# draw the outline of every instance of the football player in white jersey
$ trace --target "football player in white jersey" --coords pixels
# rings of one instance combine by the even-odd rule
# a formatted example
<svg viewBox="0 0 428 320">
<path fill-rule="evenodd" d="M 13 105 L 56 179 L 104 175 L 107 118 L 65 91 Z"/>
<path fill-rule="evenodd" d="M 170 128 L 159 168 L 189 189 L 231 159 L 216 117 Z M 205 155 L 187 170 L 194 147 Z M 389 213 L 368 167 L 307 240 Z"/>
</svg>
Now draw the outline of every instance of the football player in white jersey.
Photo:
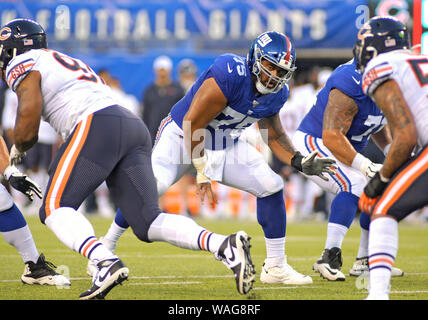
<svg viewBox="0 0 428 320">
<path fill-rule="evenodd" d="M 104 246 L 96 237 L 91 223 L 77 210 L 82 203 L 102 182 L 106 181 L 114 201 L 139 239 L 146 242 L 163 241 L 186 249 L 210 251 L 234 273 L 238 292 L 244 295 L 250 291 L 254 282 L 255 272 L 251 258 L 249 236 L 243 231 L 226 236 L 210 232 L 187 217 L 164 213 L 159 209 L 156 182 L 151 165 L 151 138 L 147 128 L 140 118 L 127 109 L 118 105 L 111 90 L 93 70 L 83 62 L 56 51 L 47 50 L 46 33 L 37 22 L 25 19 L 15 19 L 0 29 L 0 67 L 4 79 L 10 88 L 18 94 L 19 105 L 14 132 L 14 144 L 11 149 L 10 160 L 13 165 L 36 143 L 41 117 L 51 125 L 64 141 L 52 162 L 49 181 L 40 210 L 40 218 L 66 246 L 94 262 L 99 270 L 93 275 L 91 288 L 80 295 L 80 299 L 103 299 L 111 289 L 128 278 L 129 270 L 119 258 Z"/>
<path fill-rule="evenodd" d="M 392 133 L 393 140 L 382 167 L 367 184 L 359 201 L 360 210 L 371 213 L 371 220 L 369 234 L 369 259 L 370 281 L 368 299 L 389 299 L 391 269 L 398 251 L 398 222 L 414 211 L 428 204 L 428 124 L 428 57 L 411 51 L 407 28 L 399 21 L 390 17 L 373 17 L 359 31 L 354 53 L 358 66 L 363 73 L 363 91 L 372 98 L 386 117 Z M 415 148 L 420 149 L 414 153 Z"/>
</svg>

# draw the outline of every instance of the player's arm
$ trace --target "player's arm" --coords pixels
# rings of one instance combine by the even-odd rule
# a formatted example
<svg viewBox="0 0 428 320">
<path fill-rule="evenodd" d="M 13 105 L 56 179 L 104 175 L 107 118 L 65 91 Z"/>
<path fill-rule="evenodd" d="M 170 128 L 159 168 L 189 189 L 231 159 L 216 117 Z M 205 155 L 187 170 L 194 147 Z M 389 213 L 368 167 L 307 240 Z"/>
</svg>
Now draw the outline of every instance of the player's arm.
<svg viewBox="0 0 428 320">
<path fill-rule="evenodd" d="M 207 159 L 204 150 L 205 131 L 207 126 L 215 117 L 219 113 L 227 106 L 227 99 L 217 84 L 214 78 L 207 78 L 202 84 L 195 95 L 187 113 L 183 119 L 183 123 L 184 141 L 187 152 L 191 155 L 192 162 L 197 172 L 197 176 L 198 192 L 203 202 L 206 194 L 212 207 L 217 202 L 216 197 L 211 188 L 210 180 L 203 174 Z"/>
<path fill-rule="evenodd" d="M 207 78 L 202 84 L 195 95 L 188 111 L 183 119 L 183 128 L 184 134 L 187 139 L 185 139 L 187 150 L 193 159 L 201 157 L 204 155 L 204 133 L 207 126 L 227 105 L 227 100 L 214 78 Z"/>
<path fill-rule="evenodd" d="M 393 137 L 393 141 L 391 145 L 387 156 L 380 172 L 381 177 L 388 180 L 409 158 L 413 149 L 417 143 L 417 133 L 413 117 L 398 85 L 395 80 L 390 79 L 379 86 L 374 93 L 373 97 L 377 105 L 385 115 Z"/>
<path fill-rule="evenodd" d="M 410 157 L 413 149 L 417 143 L 417 133 L 413 118 L 406 102 L 398 85 L 395 80 L 389 79 L 378 86 L 375 90 L 372 96 L 377 105 L 386 117 L 393 139 L 382 168 L 369 182 L 364 189 L 364 191 L 359 201 L 359 208 L 364 211 L 370 212 L 376 200 L 382 193 L 385 189 L 390 179 L 393 175 Z"/>
<path fill-rule="evenodd" d="M 351 166 L 354 159 L 357 154 L 357 152 L 352 145 L 346 136 L 347 133 L 352 123 L 354 118 L 358 111 L 358 107 L 354 100 L 344 93 L 337 89 L 332 89 L 330 92 L 328 102 L 324 113 L 322 138 L 324 144 L 338 160 L 347 165 Z"/>
<path fill-rule="evenodd" d="M 370 137 L 380 150 L 382 150 L 385 155 L 388 153 L 390 146 L 392 142 L 392 138 L 389 126 L 386 124 L 381 130 L 371 135 L 371 137 Z"/>
<path fill-rule="evenodd" d="M 318 153 L 314 152 L 305 157 L 298 151 L 296 150 L 287 134 L 283 130 L 278 113 L 272 116 L 264 118 L 259 121 L 259 129 L 267 129 L 267 137 L 268 141 L 266 142 L 277 158 L 283 162 L 308 175 L 316 175 L 325 180 L 329 179 L 322 173 L 327 173 L 334 174 L 334 171 L 330 168 L 335 167 L 334 160 L 329 158 L 322 158 L 317 157 Z"/>
<path fill-rule="evenodd" d="M 291 165 L 291 158 L 295 155 L 297 151 L 293 145 L 290 139 L 283 129 L 278 113 L 273 116 L 261 119 L 258 123 L 260 129 L 264 129 L 267 130 L 267 143 L 269 147 L 277 158 L 288 165 Z"/>
<path fill-rule="evenodd" d="M 18 107 L 16 120 L 14 130 L 14 140 L 17 151 L 23 153 L 32 147 L 37 141 L 43 103 L 43 100 L 40 86 L 41 80 L 41 74 L 37 71 L 31 71 L 21 82 L 15 91 L 16 91 L 18 98 Z"/>
</svg>

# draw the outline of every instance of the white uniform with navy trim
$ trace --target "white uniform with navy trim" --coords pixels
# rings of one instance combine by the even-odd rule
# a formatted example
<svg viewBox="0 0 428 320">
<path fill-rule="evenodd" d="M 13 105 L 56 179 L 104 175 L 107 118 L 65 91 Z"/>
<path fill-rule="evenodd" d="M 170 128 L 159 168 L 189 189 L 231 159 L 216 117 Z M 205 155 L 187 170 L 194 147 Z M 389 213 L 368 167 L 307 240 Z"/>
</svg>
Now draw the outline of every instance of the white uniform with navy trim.
<svg viewBox="0 0 428 320">
<path fill-rule="evenodd" d="M 408 50 L 399 50 L 381 54 L 374 58 L 368 63 L 363 76 L 363 87 L 364 93 L 372 96 L 379 85 L 390 79 L 395 80 L 398 84 L 412 114 L 415 122 L 420 146 L 425 146 L 428 142 L 428 127 L 427 123 L 428 119 L 428 56 L 417 54 Z M 403 64 L 403 60 L 407 62 Z"/>
<path fill-rule="evenodd" d="M 39 49 L 34 49 L 17 56 L 10 61 L 6 70 L 6 80 L 9 87 L 14 91 L 30 71 L 37 71 L 41 74 L 43 103 L 42 118 L 52 126 L 65 141 L 77 123 L 91 114 L 106 107 L 117 104 L 111 89 L 106 85 L 102 81 L 93 71 L 90 67 L 78 59 L 72 58 L 62 53 L 53 50 Z"/>
</svg>

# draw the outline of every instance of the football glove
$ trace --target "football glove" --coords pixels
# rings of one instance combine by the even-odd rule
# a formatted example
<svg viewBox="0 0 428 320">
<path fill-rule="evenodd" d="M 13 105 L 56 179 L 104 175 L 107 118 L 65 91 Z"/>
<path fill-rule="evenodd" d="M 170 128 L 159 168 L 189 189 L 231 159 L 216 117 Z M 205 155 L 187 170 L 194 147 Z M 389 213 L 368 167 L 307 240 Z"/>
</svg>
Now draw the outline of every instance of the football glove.
<svg viewBox="0 0 428 320">
<path fill-rule="evenodd" d="M 373 206 L 376 202 L 385 189 L 388 184 L 389 179 L 381 177 L 380 172 L 376 172 L 375 174 L 368 183 L 365 187 L 362 195 L 359 200 L 359 206 L 360 210 L 370 214 Z"/>
<path fill-rule="evenodd" d="M 17 149 L 15 145 L 14 144 L 11 148 L 9 158 L 10 165 L 14 166 L 18 164 L 22 161 L 26 154 L 25 152 L 21 152 Z"/>
<path fill-rule="evenodd" d="M 318 153 L 317 151 L 313 151 L 312 153 L 304 157 L 300 152 L 296 152 L 296 154 L 292 157 L 291 161 L 291 165 L 296 169 L 302 172 L 307 175 L 314 175 L 318 176 L 324 180 L 328 182 L 328 177 L 324 176 L 322 173 L 335 174 L 335 171 L 331 168 L 337 168 L 337 166 L 334 159 L 326 157 L 323 158 L 317 157 Z"/>
<path fill-rule="evenodd" d="M 33 195 L 36 194 L 41 200 L 42 196 L 42 191 L 40 187 L 26 175 L 22 173 L 15 167 L 10 165 L 5 169 L 4 176 L 9 182 L 12 187 L 26 195 L 30 201 L 33 201 Z"/>
<path fill-rule="evenodd" d="M 362 172 L 366 177 L 371 178 L 382 168 L 383 164 L 374 163 L 360 153 L 357 153 L 352 163 L 352 167 Z"/>
</svg>

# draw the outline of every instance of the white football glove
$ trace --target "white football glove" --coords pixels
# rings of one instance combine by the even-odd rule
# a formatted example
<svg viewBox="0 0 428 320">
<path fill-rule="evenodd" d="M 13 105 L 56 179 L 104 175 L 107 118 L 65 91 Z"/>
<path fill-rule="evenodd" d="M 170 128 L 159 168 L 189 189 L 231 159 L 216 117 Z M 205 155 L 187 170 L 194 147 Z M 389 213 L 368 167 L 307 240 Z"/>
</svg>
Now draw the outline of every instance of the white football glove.
<svg viewBox="0 0 428 320">
<path fill-rule="evenodd" d="M 17 149 L 15 145 L 14 144 L 11 148 L 9 158 L 10 165 L 14 166 L 18 164 L 22 161 L 26 154 L 25 152 L 21 152 Z"/>
<path fill-rule="evenodd" d="M 377 172 L 382 168 L 383 164 L 375 163 L 370 160 L 358 152 L 352 163 L 352 167 L 360 171 L 367 177 L 371 179 L 376 173 Z"/>
<path fill-rule="evenodd" d="M 12 187 L 26 195 L 30 201 L 33 201 L 34 194 L 41 199 L 42 197 L 42 191 L 40 187 L 26 175 L 22 173 L 14 166 L 9 165 L 5 170 L 4 173 L 5 178 L 7 179 Z"/>
</svg>

